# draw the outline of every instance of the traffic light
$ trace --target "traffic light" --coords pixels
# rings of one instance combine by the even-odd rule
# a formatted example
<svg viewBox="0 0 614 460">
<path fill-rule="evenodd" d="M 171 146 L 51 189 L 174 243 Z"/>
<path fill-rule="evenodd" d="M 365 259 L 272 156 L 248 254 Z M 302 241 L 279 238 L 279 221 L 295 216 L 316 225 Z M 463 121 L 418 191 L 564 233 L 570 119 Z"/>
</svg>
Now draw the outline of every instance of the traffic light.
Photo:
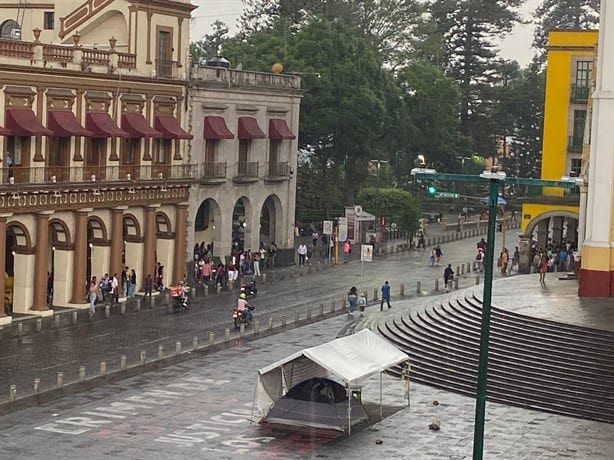
<svg viewBox="0 0 614 460">
<path fill-rule="evenodd" d="M 435 194 L 437 190 L 435 186 L 434 185 L 430 185 L 427 187 L 427 191 L 429 195 L 435 195 Z"/>
</svg>

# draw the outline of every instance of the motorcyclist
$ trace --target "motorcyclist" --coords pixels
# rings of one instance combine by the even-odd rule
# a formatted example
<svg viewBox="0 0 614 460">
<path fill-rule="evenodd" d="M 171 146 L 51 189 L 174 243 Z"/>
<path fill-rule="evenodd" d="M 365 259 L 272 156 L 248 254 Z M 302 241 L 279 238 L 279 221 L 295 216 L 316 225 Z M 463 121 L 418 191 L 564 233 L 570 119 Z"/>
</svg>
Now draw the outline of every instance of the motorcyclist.
<svg viewBox="0 0 614 460">
<path fill-rule="evenodd" d="M 242 314 L 243 318 L 247 321 L 251 321 L 253 317 L 252 313 L 250 309 L 250 306 L 246 299 L 246 295 L 245 292 L 241 292 L 239 296 L 238 302 L 237 305 L 237 310 Z"/>
<path fill-rule="evenodd" d="M 187 298 L 187 292 L 186 287 L 184 281 L 180 280 L 178 283 L 178 296 L 180 300 L 180 304 L 185 308 L 187 308 L 188 303 Z"/>
</svg>

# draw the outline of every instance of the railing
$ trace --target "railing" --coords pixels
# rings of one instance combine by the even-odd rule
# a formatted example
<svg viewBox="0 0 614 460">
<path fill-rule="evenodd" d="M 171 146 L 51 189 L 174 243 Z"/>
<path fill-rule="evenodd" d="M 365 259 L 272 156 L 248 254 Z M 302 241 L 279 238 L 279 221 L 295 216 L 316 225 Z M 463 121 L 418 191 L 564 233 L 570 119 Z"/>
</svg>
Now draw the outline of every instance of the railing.
<svg viewBox="0 0 614 460">
<path fill-rule="evenodd" d="M 200 174 L 200 177 L 204 179 L 215 179 L 226 178 L 226 162 L 218 162 L 214 163 L 210 162 L 205 162 L 207 163 L 203 163 Z"/>
<path fill-rule="evenodd" d="M 271 87 L 283 89 L 300 89 L 301 85 L 301 80 L 300 75 L 282 74 L 278 74 L 228 69 L 218 67 L 200 66 L 193 67 L 192 76 L 196 81 L 200 80 L 208 82 L 223 84 L 227 86 L 243 86 L 266 87 Z"/>
<path fill-rule="evenodd" d="M 184 164 L 180 165 L 165 165 L 162 173 L 159 165 L 141 165 L 97 166 L 58 166 L 36 167 L 22 167 L 2 168 L 0 172 L 0 185 L 22 184 L 22 185 L 75 183 L 92 182 L 133 181 L 151 181 L 191 179 L 196 179 L 198 172 L 198 166 L 194 164 Z"/>
<path fill-rule="evenodd" d="M 166 60 L 156 60 L 156 73 L 158 77 L 166 77 L 170 78 L 174 76 L 174 71 L 176 68 L 176 61 Z"/>
<path fill-rule="evenodd" d="M 238 162 L 238 177 L 258 177 L 258 162 Z"/>
<path fill-rule="evenodd" d="M 569 136 L 568 139 L 568 150 L 572 152 L 580 152 L 582 151 L 583 143 L 583 138 L 579 136 Z"/>
<path fill-rule="evenodd" d="M 117 53 L 118 59 L 118 67 L 124 69 L 132 69 L 136 68 L 136 55 L 134 54 L 122 53 Z"/>
<path fill-rule="evenodd" d="M 82 62 L 86 64 L 97 65 L 108 65 L 110 60 L 110 56 L 108 51 L 87 49 L 83 49 Z"/>
<path fill-rule="evenodd" d="M 269 163 L 269 175 L 276 177 L 289 177 L 291 169 L 288 162 L 278 162 L 276 163 Z"/>
<path fill-rule="evenodd" d="M 43 47 L 43 61 L 52 61 L 64 63 L 71 62 L 73 61 L 73 48 L 64 46 L 56 45 L 52 45 L 45 44 Z"/>
<path fill-rule="evenodd" d="M 589 97 L 590 89 L 587 81 L 581 85 L 573 84 L 571 86 L 571 92 L 570 99 L 572 102 L 587 101 Z"/>
<path fill-rule="evenodd" d="M 33 55 L 33 43 L 14 40 L 0 39 L 0 56 L 3 56 L 17 58 L 32 59 Z"/>
</svg>

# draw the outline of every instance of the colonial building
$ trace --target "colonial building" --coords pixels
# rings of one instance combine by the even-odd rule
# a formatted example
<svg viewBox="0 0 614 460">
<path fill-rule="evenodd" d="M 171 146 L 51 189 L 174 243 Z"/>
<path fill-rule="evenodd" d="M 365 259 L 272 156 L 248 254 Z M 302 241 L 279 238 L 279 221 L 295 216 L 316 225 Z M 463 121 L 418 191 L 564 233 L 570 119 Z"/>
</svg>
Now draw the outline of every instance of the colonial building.
<svg viewBox="0 0 614 460">
<path fill-rule="evenodd" d="M 294 228 L 299 111 L 302 94 L 299 75 L 253 72 L 229 69 L 228 62 L 220 59 L 213 63 L 224 67 L 194 67 L 190 80 L 191 127 L 195 137 L 191 143 L 191 161 L 199 164 L 199 183 L 191 194 L 189 211 L 190 219 L 189 246 L 203 242 L 213 244 L 215 256 L 230 256 L 232 241 L 241 242 L 245 249 L 257 250 L 261 242 L 267 246 L 274 242 L 278 248 L 278 263 L 294 261 Z"/>
<path fill-rule="evenodd" d="M 189 17 L 195 7 L 186 0 L 67 0 L 36 3 L 8 0 L 1 3 L 0 46 L 0 155 L 2 162 L 0 181 L 0 266 L 5 275 L 0 280 L 0 322 L 11 321 L 6 313 L 50 315 L 49 306 L 77 306 L 85 303 L 87 279 L 120 272 L 125 265 L 136 270 L 138 287 L 159 261 L 165 268 L 165 278 L 169 283 L 183 277 L 185 269 L 189 191 L 198 173 L 189 162 L 187 119 L 187 66 Z"/>
</svg>

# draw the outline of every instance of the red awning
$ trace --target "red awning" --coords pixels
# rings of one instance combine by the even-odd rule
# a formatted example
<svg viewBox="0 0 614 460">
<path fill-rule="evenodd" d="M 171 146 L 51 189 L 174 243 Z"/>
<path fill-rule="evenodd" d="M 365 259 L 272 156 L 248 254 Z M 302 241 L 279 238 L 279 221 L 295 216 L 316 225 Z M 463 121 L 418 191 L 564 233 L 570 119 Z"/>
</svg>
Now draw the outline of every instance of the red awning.
<svg viewBox="0 0 614 460">
<path fill-rule="evenodd" d="M 292 133 L 285 120 L 281 119 L 269 119 L 269 139 L 295 139 L 296 136 Z"/>
<path fill-rule="evenodd" d="M 44 127 L 30 108 L 10 108 L 6 110 L 5 125 L 12 136 L 50 136 L 54 134 L 51 130 Z"/>
<path fill-rule="evenodd" d="M 261 130 L 255 117 L 239 117 L 238 122 L 238 139 L 262 139 L 266 138 L 266 134 Z"/>
<path fill-rule="evenodd" d="M 224 139 L 234 139 L 234 135 L 227 127 L 224 118 L 220 116 L 206 116 L 204 126 L 204 138 L 207 139 L 217 140 Z"/>
<path fill-rule="evenodd" d="M 48 112 L 48 120 L 47 124 L 49 129 L 53 130 L 53 135 L 57 137 L 62 137 L 81 136 L 90 137 L 94 134 L 92 132 L 82 127 L 76 118 L 72 111 L 61 110 L 61 111 L 54 110 Z"/>
<path fill-rule="evenodd" d="M 122 114 L 121 126 L 122 130 L 126 131 L 131 138 L 158 138 L 162 137 L 162 134 L 151 127 L 141 113 L 133 112 Z"/>
<path fill-rule="evenodd" d="M 94 133 L 91 137 L 100 138 L 125 138 L 130 137 L 128 133 L 117 126 L 108 113 L 104 112 L 101 113 L 91 112 L 86 113 L 86 128 Z"/>
<path fill-rule="evenodd" d="M 180 125 L 178 121 L 175 117 L 168 115 L 157 115 L 155 118 L 155 129 L 163 134 L 163 137 L 169 139 L 193 139 L 193 135 L 183 129 Z"/>
<path fill-rule="evenodd" d="M 0 136 L 8 136 L 10 135 L 10 131 L 7 129 L 0 126 Z"/>
</svg>

